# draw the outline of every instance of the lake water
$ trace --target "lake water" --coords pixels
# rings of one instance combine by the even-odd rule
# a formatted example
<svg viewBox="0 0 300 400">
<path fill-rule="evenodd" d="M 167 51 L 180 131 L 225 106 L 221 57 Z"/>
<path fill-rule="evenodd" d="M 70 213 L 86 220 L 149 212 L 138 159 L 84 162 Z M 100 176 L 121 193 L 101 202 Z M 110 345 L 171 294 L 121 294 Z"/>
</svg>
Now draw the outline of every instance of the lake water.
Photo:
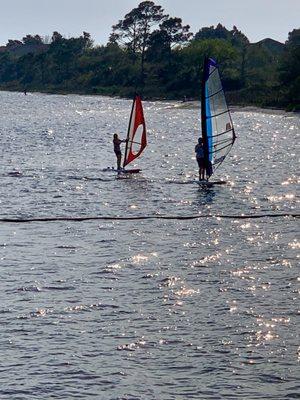
<svg viewBox="0 0 300 400">
<path fill-rule="evenodd" d="M 198 174 L 193 149 L 200 131 L 199 108 L 186 108 L 176 102 L 144 102 L 144 109 L 148 132 L 148 147 L 135 165 L 144 171 L 127 179 L 116 179 L 115 173 L 103 172 L 103 168 L 115 165 L 111 134 L 116 133 L 125 138 L 132 101 L 92 96 L 27 94 L 0 92 L 1 178 L 1 218 L 23 219 L 45 217 L 84 217 L 211 216 L 193 220 L 167 219 L 63 221 L 20 223 L 0 223 L 0 399 L 99 399 L 103 400 L 268 399 L 299 399 L 299 265 L 299 220 L 291 216 L 251 219 L 217 218 L 213 215 L 267 215 L 299 213 L 299 199 L 296 194 L 300 128 L 300 115 L 260 110 L 236 110 L 232 115 L 238 139 L 215 179 L 224 179 L 229 183 L 204 190 L 192 182 Z"/>
</svg>

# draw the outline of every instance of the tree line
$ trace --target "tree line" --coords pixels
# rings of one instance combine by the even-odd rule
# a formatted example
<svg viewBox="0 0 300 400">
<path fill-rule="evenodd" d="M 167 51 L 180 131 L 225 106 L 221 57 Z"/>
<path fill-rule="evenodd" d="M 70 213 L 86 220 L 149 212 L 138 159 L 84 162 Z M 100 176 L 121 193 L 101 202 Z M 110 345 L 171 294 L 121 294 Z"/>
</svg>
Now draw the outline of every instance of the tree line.
<svg viewBox="0 0 300 400">
<path fill-rule="evenodd" d="M 43 38 L 38 35 L 27 35 L 21 40 L 9 40 L 6 46 L 0 47 L 0 89 L 12 90 L 43 91 L 59 93 L 79 93 L 123 96 L 128 98 L 138 91 L 147 99 L 199 99 L 203 60 L 205 56 L 213 57 L 219 63 L 225 89 L 230 103 L 242 105 L 252 105 L 300 109 L 300 29 L 295 29 L 289 33 L 285 45 L 269 38 L 253 44 L 235 25 L 231 30 L 221 25 L 204 27 L 194 34 L 190 30 L 189 25 L 184 25 L 182 19 L 165 14 L 163 8 L 151 1 L 143 1 L 113 26 L 108 44 L 100 46 L 95 46 L 90 34 L 85 32 L 79 37 L 66 38 L 58 32 L 54 32 L 51 38 Z"/>
</svg>

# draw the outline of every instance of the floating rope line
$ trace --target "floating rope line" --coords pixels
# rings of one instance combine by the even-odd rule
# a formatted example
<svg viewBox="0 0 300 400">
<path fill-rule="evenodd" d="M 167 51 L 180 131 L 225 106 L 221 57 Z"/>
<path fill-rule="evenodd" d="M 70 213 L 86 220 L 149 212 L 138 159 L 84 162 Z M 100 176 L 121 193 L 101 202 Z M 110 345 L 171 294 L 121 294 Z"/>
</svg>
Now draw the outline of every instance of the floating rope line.
<svg viewBox="0 0 300 400">
<path fill-rule="evenodd" d="M 64 221 L 77 222 L 98 220 L 109 221 L 126 221 L 159 219 L 166 220 L 191 220 L 204 218 L 227 219 L 248 219 L 271 218 L 278 218 L 289 217 L 298 218 L 300 217 L 300 213 L 274 213 L 272 214 L 267 213 L 263 214 L 252 214 L 230 215 L 225 215 L 219 214 L 215 215 L 209 214 L 204 214 L 185 216 L 152 215 L 146 216 L 130 216 L 126 217 L 118 216 L 93 216 L 71 217 L 51 217 L 29 218 L 1 218 L 0 223 L 20 223 L 43 222 L 51 222 Z"/>
</svg>

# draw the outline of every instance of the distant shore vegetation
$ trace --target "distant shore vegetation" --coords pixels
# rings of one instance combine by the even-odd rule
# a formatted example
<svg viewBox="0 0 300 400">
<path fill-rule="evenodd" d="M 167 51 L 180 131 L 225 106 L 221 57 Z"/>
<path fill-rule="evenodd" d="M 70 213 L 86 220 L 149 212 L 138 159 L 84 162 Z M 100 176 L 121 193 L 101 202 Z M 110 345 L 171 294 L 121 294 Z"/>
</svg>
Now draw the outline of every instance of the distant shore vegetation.
<svg viewBox="0 0 300 400">
<path fill-rule="evenodd" d="M 269 38 L 253 44 L 235 25 L 231 30 L 219 24 L 215 26 L 203 27 L 194 34 L 190 31 L 189 25 L 184 25 L 181 18 L 167 15 L 162 7 L 151 1 L 143 1 L 113 26 L 108 44 L 96 47 L 90 34 L 85 32 L 79 37 L 65 38 L 60 32 L 54 32 L 52 37 L 43 37 L 29 34 L 20 40 L 10 39 L 5 46 L 0 46 L 0 90 L 37 91 L 55 93 L 93 94 L 128 97 L 139 91 L 145 99 L 167 99 L 196 100 L 200 98 L 200 91 L 203 60 L 205 56 L 213 57 L 219 63 L 227 98 L 231 104 L 283 108 L 290 110 L 300 110 L 300 29 L 295 29 L 289 33 L 285 44 Z"/>
</svg>

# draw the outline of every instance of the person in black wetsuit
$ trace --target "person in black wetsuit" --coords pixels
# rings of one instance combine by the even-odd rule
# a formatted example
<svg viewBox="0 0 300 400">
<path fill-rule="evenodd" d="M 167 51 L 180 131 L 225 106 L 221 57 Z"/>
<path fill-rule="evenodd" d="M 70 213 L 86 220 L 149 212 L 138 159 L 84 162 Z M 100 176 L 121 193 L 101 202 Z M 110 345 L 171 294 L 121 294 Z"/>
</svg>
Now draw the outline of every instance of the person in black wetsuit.
<svg viewBox="0 0 300 400">
<path fill-rule="evenodd" d="M 202 138 L 200 138 L 198 139 L 198 143 L 195 147 L 196 158 L 199 168 L 199 180 L 204 180 L 205 178 L 205 164 L 204 153 L 203 142 Z"/>
<path fill-rule="evenodd" d="M 117 169 L 120 170 L 121 168 L 121 161 L 122 155 L 120 147 L 121 142 L 122 143 L 127 142 L 127 139 L 123 140 L 119 139 L 118 135 L 116 134 L 114 134 L 113 139 L 114 151 L 116 155 L 117 159 Z"/>
</svg>

